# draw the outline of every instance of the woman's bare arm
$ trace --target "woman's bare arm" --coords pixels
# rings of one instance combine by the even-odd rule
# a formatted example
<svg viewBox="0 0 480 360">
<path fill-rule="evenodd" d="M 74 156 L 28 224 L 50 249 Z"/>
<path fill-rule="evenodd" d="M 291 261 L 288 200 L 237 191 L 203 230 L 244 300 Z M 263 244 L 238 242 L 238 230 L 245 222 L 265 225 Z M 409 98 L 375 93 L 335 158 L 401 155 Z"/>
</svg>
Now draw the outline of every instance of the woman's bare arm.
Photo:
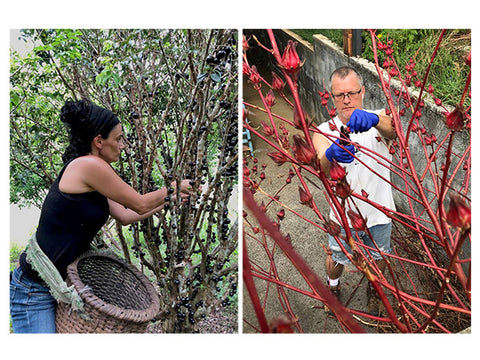
<svg viewBox="0 0 480 360">
<path fill-rule="evenodd" d="M 163 205 L 168 194 L 167 188 L 163 188 L 155 191 L 144 194 L 140 194 L 120 178 L 107 162 L 95 156 L 85 156 L 75 160 L 75 164 L 70 164 L 69 167 L 75 165 L 70 170 L 70 178 L 86 187 L 99 192 L 106 197 L 140 215 L 145 215 L 152 212 L 157 208 Z M 189 187 L 187 179 L 180 182 L 181 192 L 187 193 Z M 171 184 L 175 188 L 175 182 Z M 172 197 L 176 192 L 174 190 Z"/>
</svg>

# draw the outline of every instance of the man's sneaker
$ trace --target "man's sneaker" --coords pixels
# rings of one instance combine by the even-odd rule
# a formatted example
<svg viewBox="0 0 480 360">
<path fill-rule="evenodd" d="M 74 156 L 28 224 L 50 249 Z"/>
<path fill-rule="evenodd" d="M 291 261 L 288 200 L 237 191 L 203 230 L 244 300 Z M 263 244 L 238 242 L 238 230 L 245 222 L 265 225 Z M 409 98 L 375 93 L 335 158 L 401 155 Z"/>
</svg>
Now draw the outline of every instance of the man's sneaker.
<svg viewBox="0 0 480 360">
<path fill-rule="evenodd" d="M 372 283 L 368 282 L 367 289 L 367 313 L 374 316 L 381 316 L 382 314 L 383 304 L 380 298 L 375 289 L 371 284 Z"/>
<path fill-rule="evenodd" d="M 335 286 L 330 286 L 327 280 L 327 285 L 332 295 L 333 295 L 338 299 L 336 300 L 340 300 L 340 289 L 341 291 L 340 280 L 339 283 Z M 325 303 L 324 305 L 324 309 L 327 314 L 327 315 L 331 315 L 333 316 L 334 314 L 328 307 Z"/>
</svg>

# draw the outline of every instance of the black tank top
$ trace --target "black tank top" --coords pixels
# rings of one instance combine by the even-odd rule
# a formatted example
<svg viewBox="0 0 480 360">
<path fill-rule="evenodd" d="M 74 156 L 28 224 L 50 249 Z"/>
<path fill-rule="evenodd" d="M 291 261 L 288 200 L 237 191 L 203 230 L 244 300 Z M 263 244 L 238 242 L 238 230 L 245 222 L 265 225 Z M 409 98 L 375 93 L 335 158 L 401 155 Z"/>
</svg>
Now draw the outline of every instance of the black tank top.
<svg viewBox="0 0 480 360">
<path fill-rule="evenodd" d="M 109 213 L 109 205 L 106 197 L 96 191 L 78 194 L 69 194 L 59 191 L 59 182 L 65 170 L 69 163 L 67 163 L 62 170 L 50 189 L 43 204 L 36 234 L 36 238 L 40 247 L 58 269 L 62 277 L 66 278 L 66 268 L 70 263 L 87 250 L 94 237 L 108 219 Z M 26 260 L 25 251 L 20 257 L 20 265 L 26 276 L 36 281 L 40 280 L 38 274 Z"/>
</svg>

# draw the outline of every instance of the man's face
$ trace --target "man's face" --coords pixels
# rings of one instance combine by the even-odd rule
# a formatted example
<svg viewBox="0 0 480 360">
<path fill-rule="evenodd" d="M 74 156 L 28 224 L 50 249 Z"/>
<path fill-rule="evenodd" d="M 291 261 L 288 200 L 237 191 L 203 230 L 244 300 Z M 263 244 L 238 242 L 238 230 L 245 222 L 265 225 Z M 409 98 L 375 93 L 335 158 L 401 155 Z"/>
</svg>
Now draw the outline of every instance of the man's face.
<svg viewBox="0 0 480 360">
<path fill-rule="evenodd" d="M 363 99 L 365 88 L 361 86 L 357 76 L 352 72 L 342 79 L 338 76 L 334 76 L 331 82 L 331 91 L 334 103 L 337 110 L 337 113 L 341 121 L 345 124 L 348 122 L 352 113 L 355 109 L 363 109 Z M 343 95 L 349 93 L 348 97 Z"/>
</svg>

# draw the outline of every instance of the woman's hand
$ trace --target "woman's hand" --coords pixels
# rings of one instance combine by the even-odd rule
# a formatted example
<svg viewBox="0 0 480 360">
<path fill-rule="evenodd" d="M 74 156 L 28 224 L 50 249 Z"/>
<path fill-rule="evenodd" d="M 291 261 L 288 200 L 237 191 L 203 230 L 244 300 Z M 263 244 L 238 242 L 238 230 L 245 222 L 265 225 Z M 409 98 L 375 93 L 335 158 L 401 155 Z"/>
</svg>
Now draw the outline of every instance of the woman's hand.
<svg viewBox="0 0 480 360">
<path fill-rule="evenodd" d="M 159 211 L 162 210 L 165 204 L 164 202 L 159 206 L 143 214 L 139 214 L 132 210 L 110 199 L 108 199 L 110 207 L 110 214 L 124 226 L 147 218 Z M 190 183 L 191 180 L 181 180 L 179 184 L 180 188 L 180 193 L 181 203 L 187 203 L 191 194 L 193 193 L 193 187 Z M 176 188 L 177 182 L 175 181 L 171 183 L 170 188 L 174 188 L 173 194 L 170 193 L 166 187 L 151 193 L 163 194 L 162 200 L 165 200 L 166 196 L 170 196 L 172 201 L 176 201 L 177 197 L 177 193 Z"/>
<path fill-rule="evenodd" d="M 190 183 L 191 180 L 181 180 L 180 183 L 180 192 L 183 194 L 185 194 L 190 195 L 192 192 L 193 194 L 193 187 Z M 173 186 L 175 187 L 176 186 L 176 182 L 173 182 L 172 185 Z"/>
<path fill-rule="evenodd" d="M 180 191 L 183 195 L 184 194 L 190 195 L 194 193 L 193 186 L 193 181 L 191 180 L 181 180 L 180 183 Z M 201 184 L 198 188 L 199 191 L 202 191 L 202 187 Z M 176 185 L 176 182 L 173 182 L 172 185 L 175 189 Z"/>
</svg>

